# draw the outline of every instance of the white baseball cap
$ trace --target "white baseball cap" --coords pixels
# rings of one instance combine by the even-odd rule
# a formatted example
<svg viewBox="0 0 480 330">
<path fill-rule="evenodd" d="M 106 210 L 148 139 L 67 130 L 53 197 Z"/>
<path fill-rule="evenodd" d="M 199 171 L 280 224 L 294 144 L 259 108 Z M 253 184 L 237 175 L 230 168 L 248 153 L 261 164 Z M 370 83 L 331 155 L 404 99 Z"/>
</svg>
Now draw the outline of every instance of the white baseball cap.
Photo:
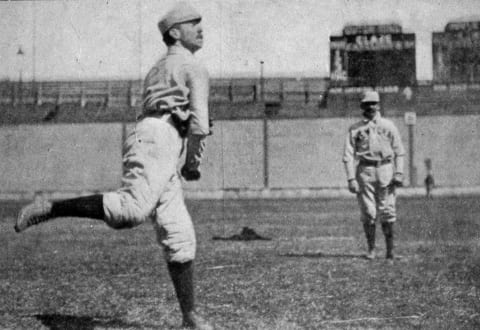
<svg viewBox="0 0 480 330">
<path fill-rule="evenodd" d="M 158 27 L 162 35 L 164 34 L 171 28 L 176 24 L 196 20 L 201 20 L 201 16 L 199 12 L 185 2 L 179 2 L 169 11 L 162 17 L 158 23 Z"/>
<path fill-rule="evenodd" d="M 379 93 L 376 91 L 365 91 L 362 96 L 361 103 L 379 103 L 380 101 Z"/>
</svg>

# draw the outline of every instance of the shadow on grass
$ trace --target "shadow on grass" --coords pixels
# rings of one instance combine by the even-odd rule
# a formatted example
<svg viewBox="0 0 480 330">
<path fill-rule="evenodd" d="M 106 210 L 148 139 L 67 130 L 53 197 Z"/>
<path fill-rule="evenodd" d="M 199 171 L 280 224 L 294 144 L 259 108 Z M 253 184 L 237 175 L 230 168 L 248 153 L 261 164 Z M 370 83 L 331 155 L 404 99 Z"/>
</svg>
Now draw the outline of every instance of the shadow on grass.
<svg viewBox="0 0 480 330">
<path fill-rule="evenodd" d="M 279 254 L 280 257 L 290 257 L 311 258 L 339 258 L 362 259 L 366 259 L 366 255 L 364 254 L 357 254 L 339 253 L 335 254 L 329 253 L 317 252 L 315 253 L 291 253 Z"/>
<path fill-rule="evenodd" d="M 146 325 L 137 323 L 128 323 L 118 319 L 112 319 L 105 317 L 78 316 L 72 315 L 50 314 L 44 314 L 42 315 L 34 315 L 34 317 L 42 323 L 46 327 L 51 330 L 93 330 L 98 327 L 107 328 L 145 328 Z"/>
</svg>

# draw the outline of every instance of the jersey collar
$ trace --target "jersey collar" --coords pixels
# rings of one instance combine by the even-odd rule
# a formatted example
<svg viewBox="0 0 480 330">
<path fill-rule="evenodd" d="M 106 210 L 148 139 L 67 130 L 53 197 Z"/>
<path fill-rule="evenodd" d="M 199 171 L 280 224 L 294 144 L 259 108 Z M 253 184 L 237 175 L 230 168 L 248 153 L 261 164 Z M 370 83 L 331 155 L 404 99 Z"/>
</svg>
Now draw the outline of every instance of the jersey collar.
<svg viewBox="0 0 480 330">
<path fill-rule="evenodd" d="M 170 55 L 178 55 L 178 54 L 182 55 L 193 56 L 193 55 L 189 50 L 184 47 L 180 45 L 173 45 L 169 47 L 168 46 L 168 50 L 167 54 Z"/>
<path fill-rule="evenodd" d="M 377 123 L 377 122 L 381 117 L 380 111 L 377 111 L 373 119 L 370 120 L 366 118 L 363 118 L 363 122 L 366 123 L 372 122 L 373 123 Z"/>
</svg>

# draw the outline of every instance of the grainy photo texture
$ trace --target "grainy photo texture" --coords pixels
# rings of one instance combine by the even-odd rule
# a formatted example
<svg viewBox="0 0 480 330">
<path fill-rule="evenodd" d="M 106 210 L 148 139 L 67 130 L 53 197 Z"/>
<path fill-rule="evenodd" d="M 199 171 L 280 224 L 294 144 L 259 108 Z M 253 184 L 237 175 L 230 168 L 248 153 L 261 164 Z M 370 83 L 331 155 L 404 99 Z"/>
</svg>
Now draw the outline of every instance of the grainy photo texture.
<svg viewBox="0 0 480 330">
<path fill-rule="evenodd" d="M 475 0 L 288 0 L 134 0 L 38 1 L 0 1 L 0 329 L 248 329 L 275 330 L 314 329 L 480 329 L 480 180 L 478 144 L 480 136 L 480 4 Z"/>
</svg>

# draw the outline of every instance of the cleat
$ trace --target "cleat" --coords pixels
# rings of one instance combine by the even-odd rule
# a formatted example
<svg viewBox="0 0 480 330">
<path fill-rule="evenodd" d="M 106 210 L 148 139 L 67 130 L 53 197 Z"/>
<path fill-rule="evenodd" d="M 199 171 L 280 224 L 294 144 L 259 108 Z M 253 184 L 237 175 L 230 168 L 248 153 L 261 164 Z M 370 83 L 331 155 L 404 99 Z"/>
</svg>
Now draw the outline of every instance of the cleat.
<svg viewBox="0 0 480 330">
<path fill-rule="evenodd" d="M 191 312 L 184 315 L 183 320 L 182 327 L 185 328 L 189 329 L 206 330 L 212 330 L 215 328 L 211 325 L 204 319 L 195 312 Z"/>
<path fill-rule="evenodd" d="M 401 260 L 405 258 L 403 256 L 391 253 L 390 254 L 386 254 L 386 257 L 384 257 L 388 260 L 392 260 L 390 261 L 397 260 Z"/>
<path fill-rule="evenodd" d="M 393 265 L 395 262 L 396 261 L 400 261 L 404 258 L 402 256 L 391 253 L 387 253 L 385 258 L 387 262 L 389 265 Z"/>
<path fill-rule="evenodd" d="M 387 255 L 385 259 L 387 264 L 391 266 L 394 265 L 395 261 L 394 263 L 394 259 L 393 255 Z"/>
<path fill-rule="evenodd" d="M 14 228 L 17 233 L 21 232 L 25 230 L 29 227 L 40 223 L 46 221 L 50 219 L 49 214 L 53 205 L 47 201 L 36 201 L 23 207 L 20 211 L 17 218 Z"/>
<path fill-rule="evenodd" d="M 391 265 L 394 263 L 394 258 L 393 254 L 389 253 L 387 253 L 385 258 L 388 264 Z"/>
<path fill-rule="evenodd" d="M 374 250 L 370 250 L 365 256 L 366 259 L 369 260 L 374 260 L 376 256 L 376 255 Z"/>
</svg>

